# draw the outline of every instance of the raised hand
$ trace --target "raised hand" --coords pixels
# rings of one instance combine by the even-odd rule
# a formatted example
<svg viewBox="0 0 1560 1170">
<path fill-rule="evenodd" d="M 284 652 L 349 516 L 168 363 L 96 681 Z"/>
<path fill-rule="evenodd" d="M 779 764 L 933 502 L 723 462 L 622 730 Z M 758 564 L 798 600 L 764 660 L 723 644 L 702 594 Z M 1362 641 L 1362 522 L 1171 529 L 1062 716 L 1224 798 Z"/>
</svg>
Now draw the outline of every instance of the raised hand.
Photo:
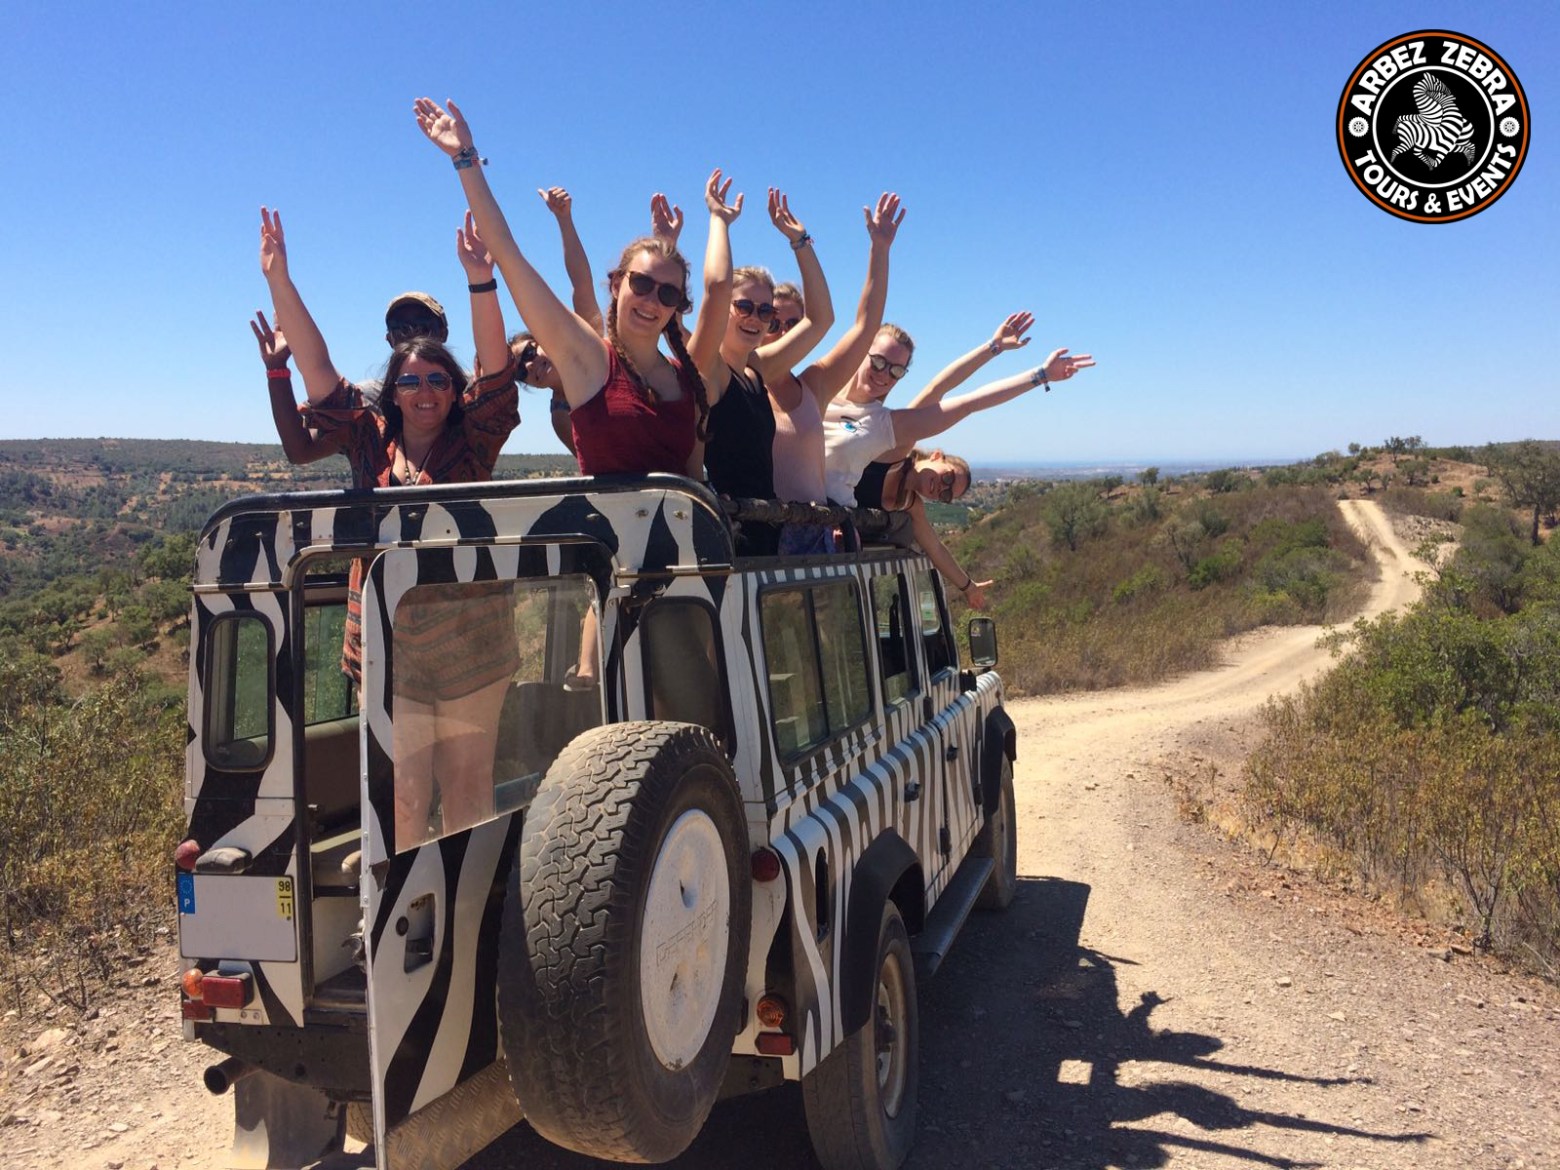
<svg viewBox="0 0 1560 1170">
<path fill-rule="evenodd" d="M 262 311 L 256 311 L 255 320 L 250 322 L 251 328 L 257 340 L 263 363 L 267 369 L 281 369 L 286 368 L 291 352 L 279 324 L 274 331 Z"/>
<path fill-rule="evenodd" d="M 733 222 L 740 216 L 745 196 L 739 192 L 734 203 L 729 204 L 725 201 L 733 182 L 729 177 L 722 183 L 722 172 L 720 168 L 715 168 L 707 182 L 705 196 L 706 205 L 712 215 L 720 219 L 729 226 Z"/>
<path fill-rule="evenodd" d="M 419 126 L 430 140 L 444 152 L 452 157 L 473 146 L 470 129 L 454 100 L 447 100 L 447 110 L 427 97 L 415 99 L 414 112 Z"/>
<path fill-rule="evenodd" d="M 652 197 L 650 207 L 651 212 L 652 236 L 665 240 L 675 247 L 684 223 L 684 217 L 681 208 L 671 204 L 663 193 L 655 193 Z"/>
<path fill-rule="evenodd" d="M 897 194 L 884 192 L 878 199 L 875 211 L 864 207 L 863 211 L 869 236 L 874 244 L 880 242 L 887 246 L 893 243 L 898 229 L 904 218 L 905 212 L 900 207 L 900 201 Z"/>
<path fill-rule="evenodd" d="M 262 218 L 260 236 L 260 261 L 263 275 L 268 279 L 274 276 L 285 278 L 288 272 L 285 238 L 279 212 L 273 212 L 262 205 L 261 212 Z"/>
<path fill-rule="evenodd" d="M 776 228 L 782 232 L 793 245 L 807 233 L 802 223 L 789 211 L 787 195 L 772 187 L 768 190 L 768 209 L 770 217 Z"/>
<path fill-rule="evenodd" d="M 1033 326 L 1034 318 L 1032 313 L 1021 311 L 1007 317 L 994 334 L 990 344 L 994 353 L 1021 348 L 1027 345 L 1031 339 L 1023 335 Z"/>
<path fill-rule="evenodd" d="M 1052 383 L 1066 380 L 1082 369 L 1094 366 L 1095 362 L 1090 354 L 1071 355 L 1066 348 L 1055 350 L 1044 363 L 1045 378 Z"/>
<path fill-rule="evenodd" d="M 467 209 L 463 226 L 457 229 L 457 256 L 467 275 L 469 284 L 484 283 L 492 278 L 494 263 L 477 231 L 472 213 Z"/>
<path fill-rule="evenodd" d="M 559 220 L 570 218 L 572 214 L 572 198 L 567 190 L 561 187 L 555 186 L 545 189 L 538 189 L 538 194 L 543 200 L 548 210 Z"/>
</svg>

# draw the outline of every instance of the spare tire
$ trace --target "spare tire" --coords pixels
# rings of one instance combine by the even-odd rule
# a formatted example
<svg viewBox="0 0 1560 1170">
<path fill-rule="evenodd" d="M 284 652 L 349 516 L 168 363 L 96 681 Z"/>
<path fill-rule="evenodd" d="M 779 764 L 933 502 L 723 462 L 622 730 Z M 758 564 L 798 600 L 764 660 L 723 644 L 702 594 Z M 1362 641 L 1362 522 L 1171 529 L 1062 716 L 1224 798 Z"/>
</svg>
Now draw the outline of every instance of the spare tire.
<svg viewBox="0 0 1560 1170">
<path fill-rule="evenodd" d="M 515 874 L 511 876 L 499 945 L 498 993 L 501 1036 L 518 1099 L 532 1127 L 551 1141 L 582 1154 L 623 1161 L 663 1162 L 682 1152 L 699 1132 L 721 1087 L 741 1013 L 751 912 L 750 864 L 744 808 L 729 762 L 708 729 L 688 724 L 631 721 L 586 731 L 558 755 L 526 816 Z"/>
</svg>

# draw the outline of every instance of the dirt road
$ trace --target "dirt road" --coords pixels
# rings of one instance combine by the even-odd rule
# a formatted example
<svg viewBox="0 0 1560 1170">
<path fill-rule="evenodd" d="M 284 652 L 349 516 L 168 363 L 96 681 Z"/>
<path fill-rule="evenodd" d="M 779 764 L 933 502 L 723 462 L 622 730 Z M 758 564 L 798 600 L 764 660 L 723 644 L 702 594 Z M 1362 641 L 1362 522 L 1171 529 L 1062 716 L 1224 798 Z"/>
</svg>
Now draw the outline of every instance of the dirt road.
<svg viewBox="0 0 1560 1170">
<path fill-rule="evenodd" d="M 1223 668 L 1154 688 L 1013 702 L 1019 733 L 1020 894 L 1008 913 L 974 917 L 939 975 L 920 988 L 922 1039 L 919 1138 L 908 1165 L 921 1168 L 1300 1167 L 1449 1170 L 1560 1165 L 1560 999 L 1552 990 L 1445 947 L 1447 935 L 1422 935 L 1372 904 L 1283 871 L 1180 816 L 1166 775 L 1238 767 L 1262 701 L 1327 668 L 1313 628 L 1242 639 Z M 146 1052 L 176 1034 L 159 987 L 155 1021 L 120 1030 L 119 1062 L 98 1074 L 97 1124 L 84 1139 L 73 1116 L 32 1124 L 47 1100 L 3 1101 L 26 1122 L 0 1129 L 7 1165 L 160 1168 L 215 1165 L 232 1107 L 200 1097 L 192 1045 Z M 719 1105 L 699 1141 L 675 1166 L 711 1170 L 813 1167 L 795 1085 Z M 1368 606 L 1373 614 L 1413 598 L 1415 563 L 1373 503 L 1342 504 L 1376 547 L 1384 569 Z M 468 1170 L 575 1168 L 601 1165 L 551 1148 L 521 1126 L 470 1163 Z M 102 1066 L 101 1055 L 85 1054 L 92 1022 L 71 1061 Z"/>
</svg>

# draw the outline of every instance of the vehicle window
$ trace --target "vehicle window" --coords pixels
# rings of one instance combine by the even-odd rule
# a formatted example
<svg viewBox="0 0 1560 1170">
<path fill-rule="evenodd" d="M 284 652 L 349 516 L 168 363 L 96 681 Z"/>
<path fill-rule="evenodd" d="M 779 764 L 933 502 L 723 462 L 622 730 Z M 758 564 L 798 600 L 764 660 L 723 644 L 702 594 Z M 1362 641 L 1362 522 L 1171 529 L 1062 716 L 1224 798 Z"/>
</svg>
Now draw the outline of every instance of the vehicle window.
<svg viewBox="0 0 1560 1170">
<path fill-rule="evenodd" d="M 864 637 L 855 582 L 838 580 L 799 589 L 779 589 L 764 594 L 759 605 L 770 687 L 773 727 L 781 755 L 793 756 L 811 749 L 865 719 L 870 709 Z"/>
<path fill-rule="evenodd" d="M 922 641 L 929 675 L 934 676 L 942 670 L 957 667 L 957 657 L 949 631 L 943 621 L 942 611 L 932 569 L 916 569 L 914 576 L 918 605 Z"/>
<path fill-rule="evenodd" d="M 343 603 L 307 606 L 304 611 L 304 724 L 309 725 L 347 718 L 355 713 L 352 682 L 341 670 L 340 660 L 347 606 Z"/>
<path fill-rule="evenodd" d="M 217 617 L 208 635 L 205 704 L 205 754 L 215 767 L 231 770 L 246 770 L 261 767 L 269 757 L 271 740 L 271 654 L 270 633 L 267 623 L 255 614 L 233 613 Z"/>
<path fill-rule="evenodd" d="M 690 599 L 663 599 L 647 607 L 641 620 L 640 631 L 644 653 L 649 713 L 653 719 L 693 723 L 711 729 L 729 748 L 732 741 L 725 688 L 719 665 L 718 646 L 711 612 L 705 605 Z"/>
<path fill-rule="evenodd" d="M 471 826 L 528 803 L 553 760 L 577 734 L 602 722 L 601 686 L 581 685 L 577 668 L 583 639 L 598 679 L 600 658 L 593 585 L 581 574 L 515 581 L 460 582 L 418 586 L 407 591 L 396 608 L 390 658 L 396 803 L 395 845 L 398 851 Z"/>
<path fill-rule="evenodd" d="M 906 594 L 902 586 L 903 578 L 897 574 L 888 574 L 873 578 L 872 591 L 875 635 L 877 643 L 884 703 L 888 705 L 906 699 L 917 691 L 915 658 L 911 640 L 911 622 Z"/>
</svg>

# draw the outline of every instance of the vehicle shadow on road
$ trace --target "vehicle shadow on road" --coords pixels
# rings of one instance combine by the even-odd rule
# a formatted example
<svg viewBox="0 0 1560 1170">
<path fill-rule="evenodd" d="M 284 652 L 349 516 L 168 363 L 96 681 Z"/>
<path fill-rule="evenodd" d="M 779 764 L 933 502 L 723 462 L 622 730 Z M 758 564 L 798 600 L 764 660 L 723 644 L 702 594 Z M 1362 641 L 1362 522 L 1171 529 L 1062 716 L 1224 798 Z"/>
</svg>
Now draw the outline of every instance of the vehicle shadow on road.
<svg viewBox="0 0 1560 1170">
<path fill-rule="evenodd" d="M 1425 1140 L 1423 1133 L 1376 1133 L 1282 1112 L 1246 1108 L 1231 1096 L 1181 1079 L 1122 1085 L 1120 1071 L 1130 1062 L 1151 1062 L 1237 1077 L 1320 1086 L 1348 1084 L 1353 1078 L 1321 1078 L 1214 1059 L 1224 1042 L 1215 1035 L 1155 1030 L 1149 1017 L 1164 999 L 1151 991 L 1129 1006 L 1118 1003 L 1117 968 L 1131 961 L 1090 950 L 1079 942 L 1090 887 L 1059 878 L 1021 879 L 1017 898 L 1005 913 L 973 915 L 940 972 L 919 985 L 921 1046 L 919 1128 L 907 1166 L 926 1170 L 954 1165 L 1031 1170 L 1166 1166 L 1178 1151 L 1225 1155 L 1243 1164 L 1298 1170 L 1321 1163 L 1270 1155 L 1241 1142 L 1240 1132 L 1257 1126 L 1393 1144 Z M 669 1165 L 684 1170 L 799 1170 L 818 1166 L 810 1148 L 798 1085 L 791 1085 L 719 1103 L 693 1147 Z M 530 1170 L 584 1170 L 609 1165 L 553 1148 L 522 1123 L 467 1165 L 469 1170 L 525 1165 Z M 1178 1132 L 1135 1124 L 1160 1115 Z"/>
<path fill-rule="evenodd" d="M 956 1164 L 1080 1170 L 1121 1166 L 1167 1166 L 1178 1152 L 1220 1154 L 1241 1164 L 1296 1168 L 1322 1164 L 1261 1152 L 1240 1140 L 1240 1131 L 1259 1127 L 1393 1144 L 1424 1141 L 1424 1133 L 1379 1133 L 1323 1122 L 1295 1113 L 1250 1109 L 1229 1095 L 1154 1068 L 1152 1078 L 1135 1068 L 1124 1085 L 1123 1066 L 1143 1062 L 1236 1077 L 1319 1086 L 1353 1084 L 1357 1078 L 1323 1078 L 1215 1058 L 1225 1044 L 1217 1035 L 1154 1029 L 1151 1014 L 1165 999 L 1151 990 L 1131 1004 L 1120 1002 L 1116 971 L 1132 960 L 1100 954 L 1080 942 L 1090 887 L 1056 878 L 1021 879 L 1018 897 L 1005 915 L 973 917 L 939 975 L 921 988 L 922 1022 L 921 1129 L 909 1166 L 928 1167 Z M 1137 1126 L 1150 1117 L 1164 1119 L 1162 1129 Z"/>
</svg>

